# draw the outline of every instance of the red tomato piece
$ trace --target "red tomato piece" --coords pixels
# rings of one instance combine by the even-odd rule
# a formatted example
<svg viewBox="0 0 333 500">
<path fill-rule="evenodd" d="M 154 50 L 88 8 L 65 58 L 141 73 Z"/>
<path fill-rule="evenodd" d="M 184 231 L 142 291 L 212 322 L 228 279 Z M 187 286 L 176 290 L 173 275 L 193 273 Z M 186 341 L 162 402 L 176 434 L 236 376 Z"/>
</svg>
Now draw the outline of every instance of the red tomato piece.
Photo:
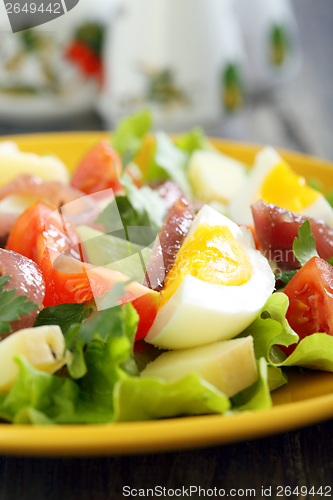
<svg viewBox="0 0 333 500">
<path fill-rule="evenodd" d="M 44 253 L 41 263 L 41 267 L 46 286 L 44 306 L 51 306 L 66 303 L 83 303 L 95 299 L 98 303 L 98 298 L 103 296 L 106 291 L 111 290 L 114 285 L 118 282 L 129 281 L 128 277 L 119 272 L 92 266 L 78 261 L 47 248 Z M 136 340 L 144 337 L 148 332 L 156 316 L 160 297 L 160 294 L 136 282 L 132 282 L 126 286 L 126 294 L 118 300 L 118 304 L 124 304 L 130 301 L 139 314 L 139 322 L 136 336 Z"/>
<path fill-rule="evenodd" d="M 75 229 L 69 222 L 64 220 L 60 213 L 42 202 L 37 201 L 27 209 L 19 216 L 11 230 L 6 245 L 6 249 L 14 251 L 32 260 L 38 264 L 41 262 L 44 250 L 48 246 L 59 252 L 67 251 L 79 259 L 79 255 L 75 251 L 80 241 L 80 239 Z"/>
<path fill-rule="evenodd" d="M 122 166 L 121 159 L 117 152 L 113 149 L 108 140 L 104 139 L 92 148 L 80 162 L 71 180 L 71 185 L 86 194 L 91 194 L 111 188 L 116 193 L 124 190 L 118 179 L 122 173 Z"/>
<path fill-rule="evenodd" d="M 288 211 L 282 208 L 272 204 L 266 204 L 261 200 L 252 205 L 252 210 L 256 233 L 262 250 L 266 257 L 271 260 L 275 260 L 278 264 L 293 269 L 299 268 L 299 264 L 293 253 L 292 248 L 294 240 L 298 235 L 298 229 L 307 218 L 310 221 L 311 229 L 315 239 L 317 251 L 320 257 L 326 260 L 333 256 L 333 230 L 322 221 L 302 216 L 296 213 Z"/>
<path fill-rule="evenodd" d="M 301 268 L 285 287 L 284 292 L 289 298 L 289 305 L 286 316 L 291 327 L 299 336 L 301 341 L 305 337 L 314 333 L 326 333 L 333 336 L 333 267 L 324 260 L 317 257 L 313 257 Z M 290 355 L 294 350 L 297 344 L 287 347 L 279 346 L 286 354 Z"/>
<path fill-rule="evenodd" d="M 135 339 L 136 340 L 140 339 L 146 336 L 156 316 L 160 299 L 160 293 L 153 290 L 137 282 L 132 282 L 126 286 L 126 295 L 120 298 L 119 304 L 130 302 L 139 314 L 139 321 Z M 87 271 L 95 300 L 97 296 L 101 297 L 106 290 L 111 290 L 114 284 L 118 282 L 128 281 L 129 277 L 119 272 L 108 269 L 99 268 L 95 268 L 87 263 L 85 266 Z"/>
<path fill-rule="evenodd" d="M 160 294 L 149 289 L 149 293 L 146 293 L 137 298 L 132 301 L 132 304 L 138 313 L 140 318 L 135 338 L 136 341 L 145 337 L 150 329 L 154 321 L 157 314 L 159 301 L 160 299 Z M 150 293 L 154 292 L 154 294 Z"/>
<path fill-rule="evenodd" d="M 82 303 L 87 302 L 93 299 L 93 293 L 85 267 L 82 263 L 69 257 L 65 257 L 61 271 L 57 268 L 61 267 L 54 263 L 60 254 L 47 246 L 43 254 L 40 265 L 46 285 L 45 296 L 43 304 L 46 307 L 67 303 Z"/>
</svg>

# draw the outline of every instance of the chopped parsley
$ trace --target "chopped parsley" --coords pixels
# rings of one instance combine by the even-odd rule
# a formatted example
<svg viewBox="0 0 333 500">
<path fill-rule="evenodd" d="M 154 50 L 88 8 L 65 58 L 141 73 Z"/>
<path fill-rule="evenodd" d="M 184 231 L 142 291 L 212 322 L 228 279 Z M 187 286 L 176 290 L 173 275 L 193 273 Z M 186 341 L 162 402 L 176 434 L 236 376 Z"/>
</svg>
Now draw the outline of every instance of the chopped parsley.
<svg viewBox="0 0 333 500">
<path fill-rule="evenodd" d="M 10 323 L 19 319 L 23 316 L 28 314 L 39 307 L 37 304 L 31 301 L 28 301 L 26 296 L 20 295 L 15 297 L 17 289 L 3 290 L 4 285 L 10 280 L 11 276 L 7 275 L 0 277 L 0 335 L 6 333 L 10 333 L 12 330 Z"/>
<path fill-rule="evenodd" d="M 295 238 L 293 244 L 293 251 L 296 258 L 300 263 L 301 266 L 305 265 L 313 256 L 319 257 L 318 252 L 317 254 L 315 239 L 312 233 L 310 223 L 308 219 L 298 228 L 298 237 Z"/>
</svg>

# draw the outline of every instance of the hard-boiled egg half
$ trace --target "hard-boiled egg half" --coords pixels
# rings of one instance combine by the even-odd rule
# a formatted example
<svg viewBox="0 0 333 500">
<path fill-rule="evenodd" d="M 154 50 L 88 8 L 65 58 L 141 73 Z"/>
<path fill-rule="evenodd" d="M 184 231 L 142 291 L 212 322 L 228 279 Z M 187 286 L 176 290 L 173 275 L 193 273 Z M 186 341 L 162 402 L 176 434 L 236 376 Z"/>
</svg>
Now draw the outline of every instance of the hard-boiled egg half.
<svg viewBox="0 0 333 500">
<path fill-rule="evenodd" d="M 257 154 L 254 166 L 249 175 L 247 181 L 232 201 L 229 208 L 229 214 L 232 219 L 241 224 L 253 224 L 251 205 L 260 199 L 267 203 L 271 203 L 300 214 L 311 217 L 324 220 L 331 227 L 333 227 L 333 209 L 323 195 L 314 189 L 307 185 L 305 179 L 294 172 L 287 162 L 283 160 L 279 154 L 271 147 L 265 147 Z"/>
<path fill-rule="evenodd" d="M 173 349 L 182 349 L 206 344 L 219 340 L 231 339 L 244 330 L 256 317 L 268 298 L 273 293 L 275 281 L 273 273 L 266 258 L 255 249 L 251 232 L 247 228 L 242 228 L 218 212 L 206 205 L 199 211 L 192 224 L 186 239 L 179 252 L 174 266 L 168 274 L 165 287 L 162 293 L 159 309 L 155 321 L 144 340 L 160 348 Z"/>
</svg>

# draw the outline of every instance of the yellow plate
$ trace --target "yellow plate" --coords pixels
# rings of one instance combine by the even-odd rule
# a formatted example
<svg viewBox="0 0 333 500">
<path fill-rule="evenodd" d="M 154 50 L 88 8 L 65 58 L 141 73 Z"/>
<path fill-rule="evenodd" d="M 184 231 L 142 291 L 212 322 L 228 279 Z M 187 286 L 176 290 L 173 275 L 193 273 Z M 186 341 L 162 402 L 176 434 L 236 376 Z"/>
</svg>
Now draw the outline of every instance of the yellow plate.
<svg viewBox="0 0 333 500">
<path fill-rule="evenodd" d="M 205 416 L 132 423 L 93 425 L 51 426 L 43 427 L 0 425 L 0 454 L 59 456 L 100 455 L 153 452 L 214 445 L 249 439 L 289 430 L 333 417 L 333 374 L 329 373 L 313 372 L 302 374 L 290 369 L 289 384 L 272 393 L 274 405 L 272 409 L 253 412 L 246 412 L 233 416 Z M 102 137 L 107 137 L 107 133 L 89 132 L 87 133 L 67 133 L 17 136 L 9 138 L 16 141 L 22 150 L 43 154 L 52 152 L 58 155 L 68 166 L 71 171 L 88 148 Z M 281 151 L 282 155 L 293 167 L 299 173 L 308 178 L 315 177 L 322 181 L 327 190 L 333 189 L 333 164 L 326 161 L 313 158 L 295 152 Z M 214 143 L 217 148 L 251 165 L 255 154 L 260 147 L 224 141 L 216 139 Z"/>
</svg>

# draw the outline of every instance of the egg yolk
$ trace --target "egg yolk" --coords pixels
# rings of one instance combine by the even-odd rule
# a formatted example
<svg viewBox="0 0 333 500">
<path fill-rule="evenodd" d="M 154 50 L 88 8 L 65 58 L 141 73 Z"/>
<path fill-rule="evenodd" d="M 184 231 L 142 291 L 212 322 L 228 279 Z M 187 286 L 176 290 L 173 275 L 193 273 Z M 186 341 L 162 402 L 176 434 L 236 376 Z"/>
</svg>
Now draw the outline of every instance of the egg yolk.
<svg viewBox="0 0 333 500">
<path fill-rule="evenodd" d="M 291 211 L 298 212 L 310 205 L 319 197 L 319 192 L 307 185 L 305 179 L 294 172 L 286 162 L 283 161 L 276 165 L 269 173 L 262 184 L 256 201 L 261 199 L 266 203 L 272 203 Z"/>
<path fill-rule="evenodd" d="M 196 230 L 190 238 L 184 243 L 179 251 L 174 265 L 167 275 L 165 288 L 163 289 L 160 303 L 160 307 L 166 303 L 176 290 L 186 275 L 192 275 L 202 280 L 213 284 L 235 286 L 242 285 L 250 279 L 252 274 L 252 268 L 244 251 L 227 226 L 213 226 L 203 223 Z"/>
</svg>

